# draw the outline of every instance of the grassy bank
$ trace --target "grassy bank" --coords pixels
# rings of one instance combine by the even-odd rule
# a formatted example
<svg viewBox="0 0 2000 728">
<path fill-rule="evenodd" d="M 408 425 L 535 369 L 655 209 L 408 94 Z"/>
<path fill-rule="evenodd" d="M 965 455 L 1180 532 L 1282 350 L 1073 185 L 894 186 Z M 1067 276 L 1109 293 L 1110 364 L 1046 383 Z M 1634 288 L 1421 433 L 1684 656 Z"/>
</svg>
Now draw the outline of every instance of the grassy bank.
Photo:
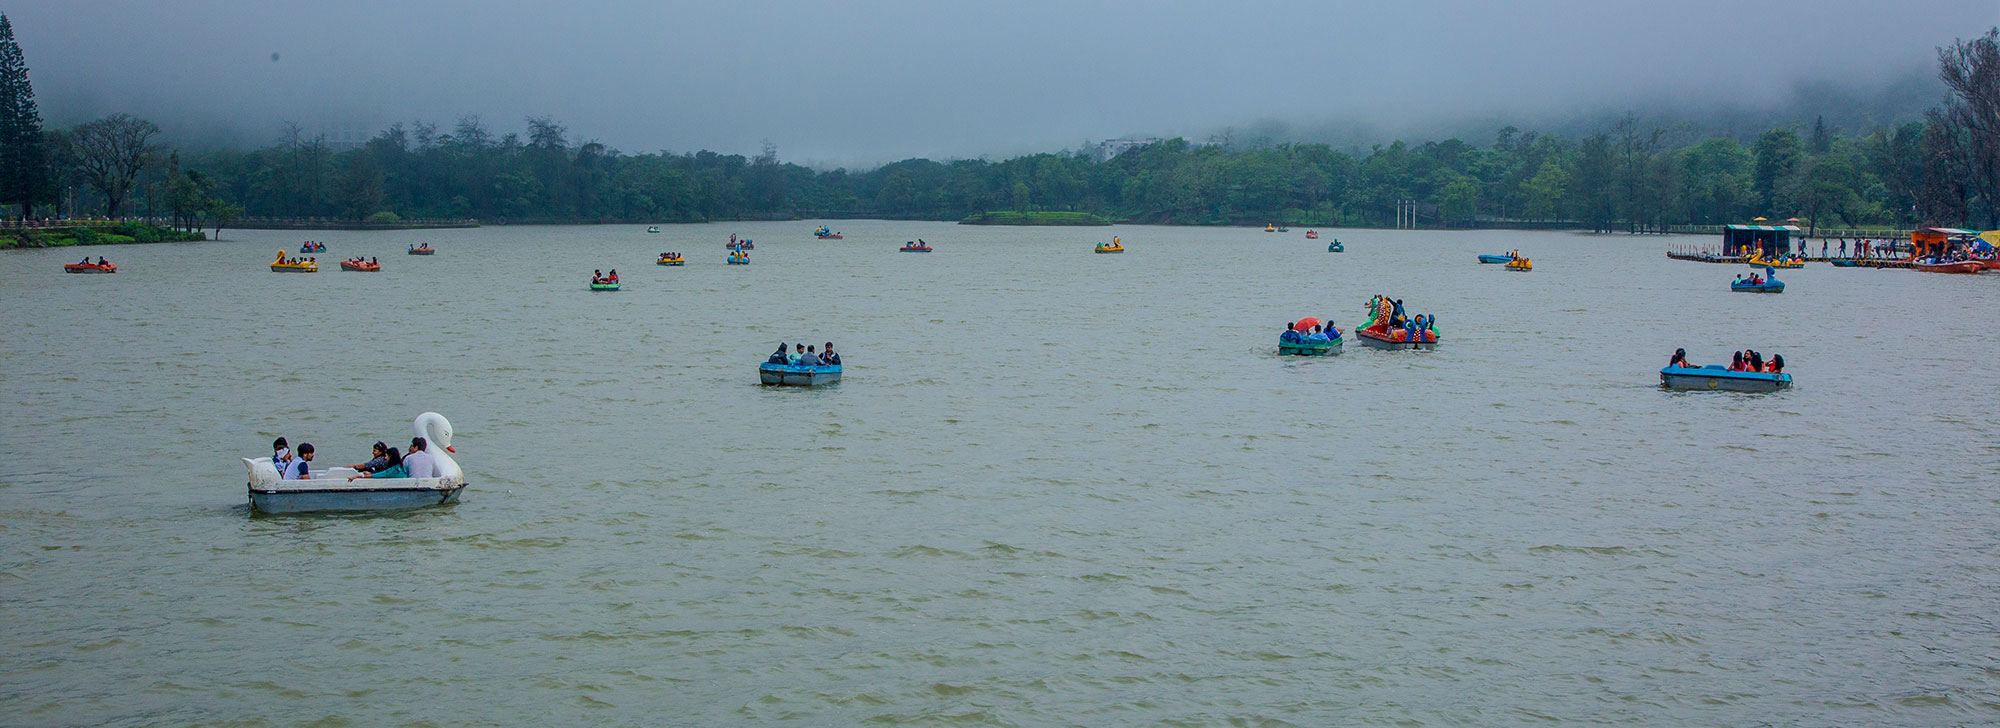
<svg viewBox="0 0 2000 728">
<path fill-rule="evenodd" d="M 105 225 L 6 230 L 0 232 L 0 249 L 38 248 L 86 245 L 201 241 L 207 239 L 203 231 L 187 232 L 136 222 L 122 222 Z"/>
<path fill-rule="evenodd" d="M 961 220 L 959 224 L 974 225 L 1062 226 L 1107 226 L 1113 224 L 1111 220 L 1093 214 L 1081 212 L 1024 212 L 999 211 L 993 212 L 976 213 Z"/>
</svg>

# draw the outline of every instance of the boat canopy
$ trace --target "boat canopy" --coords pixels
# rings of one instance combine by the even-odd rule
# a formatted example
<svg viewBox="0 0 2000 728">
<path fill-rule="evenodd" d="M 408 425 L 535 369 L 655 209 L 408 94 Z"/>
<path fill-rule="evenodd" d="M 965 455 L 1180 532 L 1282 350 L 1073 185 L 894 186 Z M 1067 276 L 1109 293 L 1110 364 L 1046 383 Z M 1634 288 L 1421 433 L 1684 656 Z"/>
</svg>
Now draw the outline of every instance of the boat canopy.
<svg viewBox="0 0 2000 728">
<path fill-rule="evenodd" d="M 1746 255 L 1754 248 L 1767 257 L 1773 257 L 1790 249 L 1790 235 L 1800 231 L 1799 227 L 1791 225 L 1742 225 L 1733 224 L 1724 226 L 1724 255 Z"/>
</svg>

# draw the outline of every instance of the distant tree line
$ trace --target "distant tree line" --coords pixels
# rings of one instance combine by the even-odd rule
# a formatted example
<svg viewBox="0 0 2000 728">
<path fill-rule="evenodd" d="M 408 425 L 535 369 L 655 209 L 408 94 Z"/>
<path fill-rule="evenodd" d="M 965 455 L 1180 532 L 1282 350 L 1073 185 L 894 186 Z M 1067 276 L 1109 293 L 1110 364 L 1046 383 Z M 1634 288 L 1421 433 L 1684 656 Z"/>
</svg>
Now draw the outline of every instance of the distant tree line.
<svg viewBox="0 0 2000 728">
<path fill-rule="evenodd" d="M 352 219 L 414 217 L 520 222 L 656 222 L 849 217 L 953 220 L 988 211 L 1075 211 L 1126 221 L 1173 224 L 1249 224 L 1389 225 L 1402 201 L 1415 201 L 1420 223 L 1436 226 L 1566 225 L 1606 230 L 1661 230 L 1667 226 L 1800 217 L 1817 226 L 1934 225 L 2000 227 L 2000 28 L 1939 50 L 1939 74 L 1951 95 L 1921 121 L 1845 135 L 1825 124 L 1770 129 L 1747 144 L 1725 136 L 1669 145 L 1667 132 L 1629 115 L 1607 131 L 1572 140 L 1505 127 L 1486 148 L 1456 140 L 1390 144 L 1351 154 L 1323 144 L 1194 144 L 1180 138 L 1144 146 L 1098 163 L 1083 151 L 1028 155 L 1000 161 L 910 159 L 866 171 L 819 171 L 781 161 L 769 142 L 756 157 L 710 153 L 627 153 L 575 138 L 556 119 L 529 117 L 525 134 L 496 132 L 474 116 L 445 128 L 425 122 L 393 125 L 358 147 L 340 150 L 290 124 L 272 147 L 173 153 L 151 143 L 159 128 L 122 113 L 57 132 L 42 132 L 11 27 L 0 18 L 0 202 L 25 215 L 50 208 L 58 188 L 80 189 L 80 201 L 112 217 L 137 211 L 187 227 L 245 215 Z"/>
</svg>

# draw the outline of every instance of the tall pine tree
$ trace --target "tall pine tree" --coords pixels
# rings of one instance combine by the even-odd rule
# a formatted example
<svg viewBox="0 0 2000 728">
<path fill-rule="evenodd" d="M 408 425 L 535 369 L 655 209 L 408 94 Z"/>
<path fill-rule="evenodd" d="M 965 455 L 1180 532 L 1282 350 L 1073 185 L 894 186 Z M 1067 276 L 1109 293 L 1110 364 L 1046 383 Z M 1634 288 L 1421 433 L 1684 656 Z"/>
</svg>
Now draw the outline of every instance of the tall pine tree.
<svg viewBox="0 0 2000 728">
<path fill-rule="evenodd" d="M 50 191 L 51 178 L 42 125 L 22 52 L 15 38 L 11 23 L 4 14 L 0 14 L 0 204 L 19 204 L 21 217 L 26 218 L 32 214 L 35 203 Z"/>
</svg>

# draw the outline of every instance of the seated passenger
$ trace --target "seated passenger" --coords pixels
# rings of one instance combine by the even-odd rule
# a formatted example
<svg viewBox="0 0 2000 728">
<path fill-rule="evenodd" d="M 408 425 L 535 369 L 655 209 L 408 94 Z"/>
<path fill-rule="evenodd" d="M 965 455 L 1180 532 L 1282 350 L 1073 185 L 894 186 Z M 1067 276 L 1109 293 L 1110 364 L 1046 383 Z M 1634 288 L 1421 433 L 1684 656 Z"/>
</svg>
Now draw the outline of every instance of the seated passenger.
<svg viewBox="0 0 2000 728">
<path fill-rule="evenodd" d="M 1763 357 L 1761 353 L 1752 351 L 1747 356 L 1747 362 L 1746 371 L 1762 373 L 1765 370 Z"/>
<path fill-rule="evenodd" d="M 1771 359 L 1766 368 L 1766 372 L 1776 374 L 1783 373 L 1784 365 L 1784 361 L 1781 355 L 1774 354 Z"/>
<path fill-rule="evenodd" d="M 795 346 L 787 357 L 787 364 L 795 366 L 800 364 L 803 352 L 803 348 Z"/>
<path fill-rule="evenodd" d="M 1739 350 L 1734 353 L 1732 358 L 1732 362 L 1728 368 L 1729 371 L 1743 371 L 1745 368 L 1745 360 L 1743 352 Z"/>
<path fill-rule="evenodd" d="M 1678 348 L 1671 358 L 1668 366 L 1676 368 L 1697 368 L 1687 360 L 1684 348 Z"/>
<path fill-rule="evenodd" d="M 805 354 L 800 357 L 799 365 L 804 366 L 821 366 L 823 362 L 816 352 L 815 347 L 808 346 Z"/>
<path fill-rule="evenodd" d="M 833 342 L 827 341 L 824 345 L 822 356 L 821 358 L 826 365 L 835 366 L 839 366 L 841 362 L 839 356 L 834 350 Z"/>
<path fill-rule="evenodd" d="M 408 477 L 408 472 L 403 463 L 403 458 L 394 446 L 386 449 L 384 467 L 369 473 L 357 474 L 346 479 L 350 482 L 356 479 L 365 478 L 383 479 L 390 478 L 403 478 Z"/>
<path fill-rule="evenodd" d="M 787 344 L 781 342 L 781 344 L 773 354 L 768 357 L 766 363 L 782 365 L 788 363 L 788 359 L 787 352 L 789 348 Z"/>
<path fill-rule="evenodd" d="M 97 262 L 97 266 L 104 266 L 108 265 L 108 264 L 105 258 L 99 255 Z"/>
<path fill-rule="evenodd" d="M 285 467 L 280 470 L 280 477 L 284 480 L 311 480 L 309 464 L 314 458 L 314 447 L 309 443 L 301 443 L 297 449 L 298 459 L 288 460 Z"/>
<path fill-rule="evenodd" d="M 1289 323 L 1286 327 L 1285 331 L 1280 334 L 1280 343 L 1292 343 L 1301 341 L 1303 337 L 1296 329 L 1296 323 Z"/>
<path fill-rule="evenodd" d="M 618 282 L 618 276 L 615 269 L 612 269 L 607 276 L 607 281 L 614 283 Z"/>
<path fill-rule="evenodd" d="M 373 444 L 371 452 L 372 458 L 363 464 L 348 466 L 357 472 L 366 473 L 386 468 L 388 463 L 386 458 L 387 446 L 379 441 Z"/>
</svg>

